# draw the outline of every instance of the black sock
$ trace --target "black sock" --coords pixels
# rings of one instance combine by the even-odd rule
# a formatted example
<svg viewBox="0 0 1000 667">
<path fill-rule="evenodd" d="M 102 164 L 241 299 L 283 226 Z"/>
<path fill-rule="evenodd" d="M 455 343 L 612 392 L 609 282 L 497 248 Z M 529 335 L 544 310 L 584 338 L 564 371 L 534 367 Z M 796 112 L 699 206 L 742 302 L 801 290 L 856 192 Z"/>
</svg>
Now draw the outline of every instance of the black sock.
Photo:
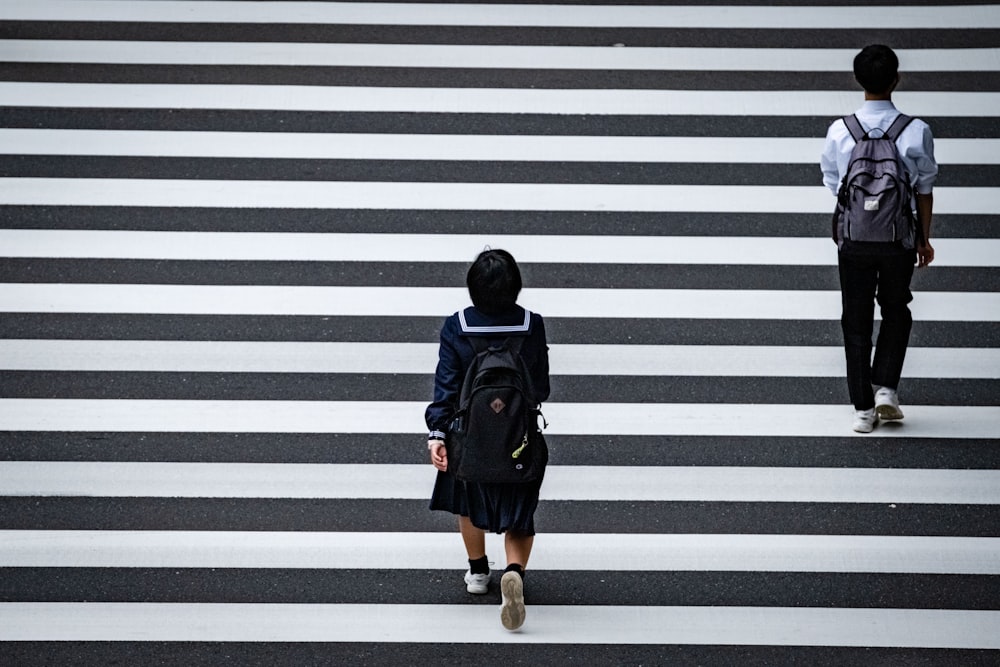
<svg viewBox="0 0 1000 667">
<path fill-rule="evenodd" d="M 521 565 L 516 563 L 512 563 L 507 566 L 504 573 L 511 571 L 516 572 L 521 578 L 523 581 L 525 574 L 524 570 Z"/>
<path fill-rule="evenodd" d="M 490 570 L 488 558 L 486 555 L 478 559 L 469 559 L 470 570 L 472 574 L 489 574 Z"/>
</svg>

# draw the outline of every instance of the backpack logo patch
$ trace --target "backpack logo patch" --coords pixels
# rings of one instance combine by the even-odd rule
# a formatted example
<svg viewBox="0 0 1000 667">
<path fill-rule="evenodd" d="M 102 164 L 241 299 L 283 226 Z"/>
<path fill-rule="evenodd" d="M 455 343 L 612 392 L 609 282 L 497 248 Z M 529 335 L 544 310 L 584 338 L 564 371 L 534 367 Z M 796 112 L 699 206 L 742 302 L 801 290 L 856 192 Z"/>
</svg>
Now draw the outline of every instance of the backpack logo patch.
<svg viewBox="0 0 1000 667">
<path fill-rule="evenodd" d="M 506 407 L 506 405 L 501 398 L 497 397 L 489 405 L 496 414 L 500 414 Z"/>
</svg>

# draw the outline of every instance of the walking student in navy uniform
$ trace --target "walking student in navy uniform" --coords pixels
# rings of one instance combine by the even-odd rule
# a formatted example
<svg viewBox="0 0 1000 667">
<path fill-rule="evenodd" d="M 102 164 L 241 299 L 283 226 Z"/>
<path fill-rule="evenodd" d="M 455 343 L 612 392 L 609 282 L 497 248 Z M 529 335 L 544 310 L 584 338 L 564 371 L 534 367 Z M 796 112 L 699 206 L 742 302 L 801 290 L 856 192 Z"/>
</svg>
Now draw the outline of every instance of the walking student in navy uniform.
<svg viewBox="0 0 1000 667">
<path fill-rule="evenodd" d="M 914 266 L 925 267 L 934 260 L 934 252 L 930 239 L 933 199 L 932 190 L 938 171 L 933 152 L 933 136 L 927 123 L 915 118 L 902 131 L 895 143 L 915 195 L 916 225 L 903 239 L 891 242 L 858 242 L 834 236 L 839 246 L 838 259 L 843 308 L 842 321 L 850 398 L 855 408 L 853 431 L 870 433 L 879 421 L 903 419 L 897 392 L 912 324 L 912 317 L 908 305 L 912 298 L 910 287 Z M 864 104 L 855 114 L 863 131 L 886 132 L 900 113 L 890 98 L 899 81 L 898 58 L 889 46 L 871 45 L 859 52 L 854 61 L 854 76 L 864 90 Z M 846 172 L 855 141 L 842 118 L 830 125 L 821 159 L 824 184 L 836 195 Z M 881 309 L 882 322 L 872 360 L 874 304 L 876 299 Z"/>
<path fill-rule="evenodd" d="M 542 317 L 519 306 L 516 301 L 522 287 L 520 271 L 513 257 L 504 250 L 490 249 L 481 252 L 468 271 L 466 282 L 473 305 L 446 318 L 440 334 L 439 360 L 436 371 L 433 401 L 426 410 L 425 417 L 429 432 L 428 446 L 431 462 L 438 471 L 429 509 L 445 511 L 458 515 L 459 528 L 467 553 L 469 568 L 464 577 L 468 593 L 487 594 L 491 573 L 485 545 L 485 531 L 505 534 L 506 567 L 500 583 L 502 597 L 501 620 L 507 630 L 516 630 L 524 623 L 523 579 L 535 536 L 534 513 L 538 504 L 541 481 L 515 484 L 492 484 L 464 482 L 449 473 L 446 440 L 448 427 L 458 407 L 459 395 L 466 372 L 476 353 L 470 338 L 483 336 L 493 345 L 513 336 L 523 337 L 520 352 L 529 372 L 535 390 L 534 403 L 539 405 L 548 398 L 550 389 L 547 341 Z"/>
</svg>

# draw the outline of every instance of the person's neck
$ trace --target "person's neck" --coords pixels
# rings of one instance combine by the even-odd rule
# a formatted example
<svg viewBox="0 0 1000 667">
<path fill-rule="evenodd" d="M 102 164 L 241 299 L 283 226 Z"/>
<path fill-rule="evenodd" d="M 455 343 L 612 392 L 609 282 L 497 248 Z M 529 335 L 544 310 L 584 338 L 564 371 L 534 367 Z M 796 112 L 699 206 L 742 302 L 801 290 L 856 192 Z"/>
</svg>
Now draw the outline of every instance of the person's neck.
<svg viewBox="0 0 1000 667">
<path fill-rule="evenodd" d="M 865 101 L 891 101 L 891 93 L 886 93 L 876 94 L 865 92 L 864 97 Z"/>
</svg>

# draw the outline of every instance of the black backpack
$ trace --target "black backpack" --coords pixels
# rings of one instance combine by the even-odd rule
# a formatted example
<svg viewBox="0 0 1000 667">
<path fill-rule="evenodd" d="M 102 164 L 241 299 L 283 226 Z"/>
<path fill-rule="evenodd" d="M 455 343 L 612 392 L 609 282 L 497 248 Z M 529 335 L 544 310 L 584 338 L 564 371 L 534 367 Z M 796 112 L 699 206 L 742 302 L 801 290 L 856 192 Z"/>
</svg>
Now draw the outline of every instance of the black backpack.
<svg viewBox="0 0 1000 667">
<path fill-rule="evenodd" d="M 871 130 L 866 133 L 855 115 L 845 116 L 843 121 L 856 143 L 851 153 L 846 174 L 841 184 L 834 221 L 837 239 L 865 242 L 890 242 L 911 240 L 916 227 L 912 208 L 913 189 L 898 152 L 896 140 L 913 118 L 900 113 L 885 132 Z"/>
<path fill-rule="evenodd" d="M 460 394 L 458 410 L 450 426 L 447 438 L 448 468 L 459 480 L 483 483 L 523 483 L 541 480 L 548 458 L 548 452 L 539 424 L 541 413 L 534 401 L 534 394 L 528 370 L 520 354 L 523 337 L 512 337 L 497 345 L 490 345 L 482 338 L 468 337 L 477 353 L 466 373 Z"/>
</svg>

